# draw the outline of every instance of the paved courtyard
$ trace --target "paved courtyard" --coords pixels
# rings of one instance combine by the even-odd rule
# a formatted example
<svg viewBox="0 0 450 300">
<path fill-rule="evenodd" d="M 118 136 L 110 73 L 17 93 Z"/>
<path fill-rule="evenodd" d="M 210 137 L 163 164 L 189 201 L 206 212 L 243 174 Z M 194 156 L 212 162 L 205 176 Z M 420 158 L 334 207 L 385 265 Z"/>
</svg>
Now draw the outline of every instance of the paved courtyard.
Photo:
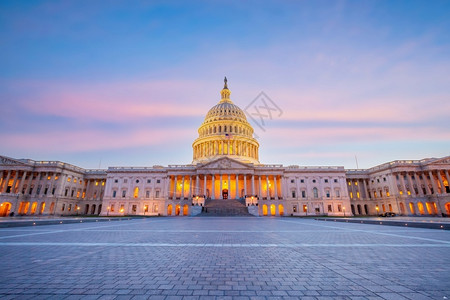
<svg viewBox="0 0 450 300">
<path fill-rule="evenodd" d="M 317 221 L 310 219 L 286 218 L 152 218 L 107 222 L 53 225 L 0 229 L 0 298 L 5 299 L 300 299 L 450 299 L 450 231 Z"/>
</svg>

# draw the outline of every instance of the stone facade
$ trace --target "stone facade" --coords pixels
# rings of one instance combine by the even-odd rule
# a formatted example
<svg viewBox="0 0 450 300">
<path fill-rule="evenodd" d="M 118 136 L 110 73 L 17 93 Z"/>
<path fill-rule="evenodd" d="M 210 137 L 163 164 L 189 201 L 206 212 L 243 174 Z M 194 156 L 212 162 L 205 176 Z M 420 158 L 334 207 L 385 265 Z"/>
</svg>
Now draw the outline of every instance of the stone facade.
<svg viewBox="0 0 450 300">
<path fill-rule="evenodd" d="M 404 215 L 450 215 L 450 197 L 449 184 L 450 156 L 438 159 L 425 159 L 418 161 L 395 161 L 365 170 L 346 170 L 342 167 L 315 167 L 270 165 L 259 163 L 259 144 L 253 136 L 253 129 L 247 121 L 245 113 L 231 101 L 226 79 L 220 102 L 209 110 L 198 131 L 199 136 L 193 143 L 193 160 L 191 164 L 147 167 L 111 167 L 106 170 L 87 170 L 65 163 L 53 161 L 35 161 L 27 159 L 16 159 L 0 156 L 0 216 L 17 215 L 53 215 L 100 214 L 104 216 L 138 215 L 185 216 L 199 214 L 208 200 L 240 199 L 254 216 L 299 216 L 322 215 L 336 216 L 375 215 L 386 212 L 393 212 Z"/>
</svg>

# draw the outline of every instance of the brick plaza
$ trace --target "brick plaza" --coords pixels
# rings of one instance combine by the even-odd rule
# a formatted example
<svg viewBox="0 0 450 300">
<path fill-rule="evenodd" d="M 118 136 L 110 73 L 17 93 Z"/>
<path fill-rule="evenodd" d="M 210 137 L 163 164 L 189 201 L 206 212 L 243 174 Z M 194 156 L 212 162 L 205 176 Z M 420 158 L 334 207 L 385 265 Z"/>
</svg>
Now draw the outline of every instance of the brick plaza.
<svg viewBox="0 0 450 300">
<path fill-rule="evenodd" d="M 450 299 L 450 231 L 317 221 L 312 219 L 286 218 L 218 218 L 193 217 L 189 218 L 152 218 L 107 222 L 53 225 L 0 229 L 0 298 L 5 299 L 300 299 Z"/>
</svg>

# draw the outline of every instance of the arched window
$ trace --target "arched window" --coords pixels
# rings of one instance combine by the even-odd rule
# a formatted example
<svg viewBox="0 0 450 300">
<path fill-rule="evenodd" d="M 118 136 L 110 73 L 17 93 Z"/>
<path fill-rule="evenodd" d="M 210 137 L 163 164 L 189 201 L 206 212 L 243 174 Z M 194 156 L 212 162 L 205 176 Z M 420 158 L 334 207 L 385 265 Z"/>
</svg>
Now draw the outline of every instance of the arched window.
<svg viewBox="0 0 450 300">
<path fill-rule="evenodd" d="M 275 216 L 276 214 L 276 208 L 274 204 L 270 205 L 270 211 L 272 216 Z"/>
<path fill-rule="evenodd" d="M 221 132 L 221 126 L 219 126 L 218 131 L 220 134 Z"/>
<path fill-rule="evenodd" d="M 284 208 L 282 204 L 280 204 L 279 206 L 278 204 L 279 215 L 282 216 L 284 215 Z"/>
<path fill-rule="evenodd" d="M 268 208 L 266 204 L 264 204 L 263 207 L 262 211 L 263 209 L 263 216 L 267 216 L 268 212 Z"/>
<path fill-rule="evenodd" d="M 139 194 L 139 188 L 137 187 L 135 187 L 134 192 L 134 198 L 138 198 Z"/>
<path fill-rule="evenodd" d="M 214 133 L 216 133 L 216 129 L 217 129 L 215 125 L 214 127 Z"/>
</svg>

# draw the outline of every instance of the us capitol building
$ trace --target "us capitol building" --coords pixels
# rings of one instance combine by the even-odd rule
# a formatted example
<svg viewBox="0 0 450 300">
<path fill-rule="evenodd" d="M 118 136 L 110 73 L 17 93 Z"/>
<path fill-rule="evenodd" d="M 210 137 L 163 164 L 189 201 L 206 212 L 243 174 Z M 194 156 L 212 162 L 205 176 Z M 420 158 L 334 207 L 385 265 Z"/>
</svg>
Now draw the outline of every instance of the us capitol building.
<svg viewBox="0 0 450 300">
<path fill-rule="evenodd" d="M 222 215 L 293 216 L 325 215 L 332 216 L 374 215 L 391 211 L 402 215 L 419 216 L 450 215 L 450 157 L 393 161 L 368 169 L 347 170 L 340 166 L 323 166 L 319 167 L 271 165 L 259 163 L 259 143 L 254 137 L 252 127 L 247 120 L 245 113 L 230 99 L 230 93 L 226 80 L 219 103 L 210 109 L 198 130 L 198 137 L 193 143 L 193 160 L 191 164 L 147 167 L 110 167 L 106 170 L 85 169 L 58 161 L 38 161 L 0 156 L 0 216 L 5 217 L 13 215 L 95 215 L 110 216 L 133 215 L 190 216 L 201 214 Z"/>
</svg>

